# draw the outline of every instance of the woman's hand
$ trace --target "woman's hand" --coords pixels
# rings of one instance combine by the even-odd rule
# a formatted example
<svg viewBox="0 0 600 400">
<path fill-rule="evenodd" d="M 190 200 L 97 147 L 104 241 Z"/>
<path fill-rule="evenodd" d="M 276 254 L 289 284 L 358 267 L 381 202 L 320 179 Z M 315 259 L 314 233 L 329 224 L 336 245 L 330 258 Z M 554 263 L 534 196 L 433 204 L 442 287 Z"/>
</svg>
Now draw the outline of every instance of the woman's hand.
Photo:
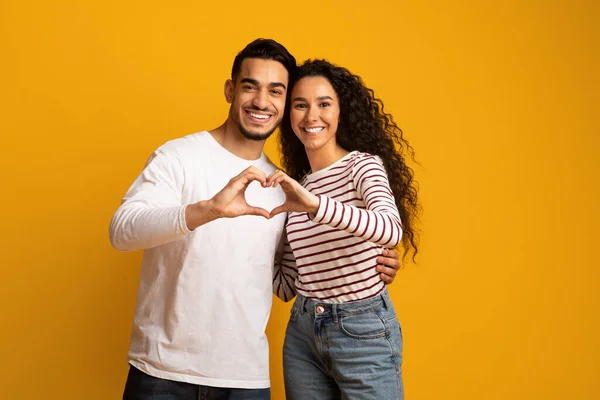
<svg viewBox="0 0 600 400">
<path fill-rule="evenodd" d="M 276 215 L 283 212 L 307 212 L 313 216 L 317 213 L 319 207 L 320 201 L 319 197 L 315 196 L 293 179 L 280 170 L 277 170 L 267 177 L 266 184 L 267 187 L 276 187 L 280 185 L 286 196 L 286 201 L 281 205 L 272 210 L 270 213 L 271 218 Z"/>
</svg>

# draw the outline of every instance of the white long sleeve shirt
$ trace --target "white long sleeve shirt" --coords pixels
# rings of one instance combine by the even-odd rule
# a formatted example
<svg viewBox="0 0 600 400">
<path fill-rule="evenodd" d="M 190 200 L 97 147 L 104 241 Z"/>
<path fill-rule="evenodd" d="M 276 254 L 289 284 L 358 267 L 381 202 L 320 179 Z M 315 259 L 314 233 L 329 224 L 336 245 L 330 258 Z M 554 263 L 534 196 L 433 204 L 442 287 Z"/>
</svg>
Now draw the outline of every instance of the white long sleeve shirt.
<svg viewBox="0 0 600 400">
<path fill-rule="evenodd" d="M 132 365 L 150 375 L 165 379 L 210 386 L 240 388 L 269 388 L 268 345 L 265 330 L 272 302 L 272 271 L 274 256 L 283 232 L 285 215 L 281 214 L 269 220 L 258 216 L 246 216 L 212 221 L 190 232 L 185 224 L 185 209 L 187 205 L 212 198 L 235 176 L 252 164 L 268 175 L 276 168 L 263 153 L 258 160 L 250 161 L 239 158 L 220 146 L 208 132 L 204 131 L 168 142 L 153 153 L 144 169 L 127 192 L 110 225 L 110 240 L 116 249 L 124 251 L 144 249 L 144 253 L 128 358 Z M 249 205 L 262 207 L 268 211 L 283 203 L 286 198 L 280 188 L 263 188 L 254 181 L 245 192 Z"/>
</svg>

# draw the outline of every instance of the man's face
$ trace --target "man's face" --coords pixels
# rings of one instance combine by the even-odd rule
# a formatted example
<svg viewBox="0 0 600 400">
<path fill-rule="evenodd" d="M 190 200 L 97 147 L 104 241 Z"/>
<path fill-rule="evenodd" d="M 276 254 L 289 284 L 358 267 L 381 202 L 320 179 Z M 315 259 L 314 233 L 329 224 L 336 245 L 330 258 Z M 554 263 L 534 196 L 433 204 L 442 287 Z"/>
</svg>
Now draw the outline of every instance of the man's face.
<svg viewBox="0 0 600 400">
<path fill-rule="evenodd" d="M 231 103 L 229 117 L 237 126 L 244 137 L 253 140 L 264 140 L 268 138 L 281 122 L 284 112 L 288 79 L 288 72 L 282 64 L 276 61 L 253 58 L 248 58 L 243 60 L 240 71 L 235 82 L 228 80 L 225 86 L 225 94 L 228 102 Z"/>
</svg>

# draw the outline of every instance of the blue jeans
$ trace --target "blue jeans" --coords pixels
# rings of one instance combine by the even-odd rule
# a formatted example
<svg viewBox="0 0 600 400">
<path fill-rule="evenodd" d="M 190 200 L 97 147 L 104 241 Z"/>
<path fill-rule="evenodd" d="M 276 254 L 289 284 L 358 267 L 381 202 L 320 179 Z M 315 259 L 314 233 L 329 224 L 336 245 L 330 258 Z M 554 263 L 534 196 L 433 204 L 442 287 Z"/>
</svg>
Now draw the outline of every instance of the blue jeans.
<svg viewBox="0 0 600 400">
<path fill-rule="evenodd" d="M 130 365 L 130 369 L 127 379 L 125 390 L 123 396 L 123 400 L 270 400 L 270 389 L 246 389 L 222 388 L 196 385 L 188 383 L 168 380 L 151 376 L 139 370 Z"/>
<path fill-rule="evenodd" d="M 365 300 L 340 304 L 330 304 L 309 300 L 299 294 L 292 308 L 290 320 L 287 327 L 283 353 L 286 400 L 321 400 L 340 399 L 363 400 L 388 400 L 404 398 L 401 370 L 402 358 L 402 332 L 393 306 L 386 289 L 379 296 Z"/>
</svg>

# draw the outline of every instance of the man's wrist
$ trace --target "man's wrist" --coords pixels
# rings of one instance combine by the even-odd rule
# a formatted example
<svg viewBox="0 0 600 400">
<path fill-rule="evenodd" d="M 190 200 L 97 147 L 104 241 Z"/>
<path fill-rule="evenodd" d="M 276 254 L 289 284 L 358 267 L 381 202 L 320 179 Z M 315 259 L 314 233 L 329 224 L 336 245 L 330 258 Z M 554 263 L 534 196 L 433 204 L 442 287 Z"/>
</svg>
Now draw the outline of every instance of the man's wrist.
<svg viewBox="0 0 600 400">
<path fill-rule="evenodd" d="M 200 226 L 219 218 L 219 216 L 216 208 L 211 200 L 202 201 L 192 204 L 190 204 L 186 207 L 185 214 L 186 223 L 189 230 L 193 230 Z"/>
</svg>

